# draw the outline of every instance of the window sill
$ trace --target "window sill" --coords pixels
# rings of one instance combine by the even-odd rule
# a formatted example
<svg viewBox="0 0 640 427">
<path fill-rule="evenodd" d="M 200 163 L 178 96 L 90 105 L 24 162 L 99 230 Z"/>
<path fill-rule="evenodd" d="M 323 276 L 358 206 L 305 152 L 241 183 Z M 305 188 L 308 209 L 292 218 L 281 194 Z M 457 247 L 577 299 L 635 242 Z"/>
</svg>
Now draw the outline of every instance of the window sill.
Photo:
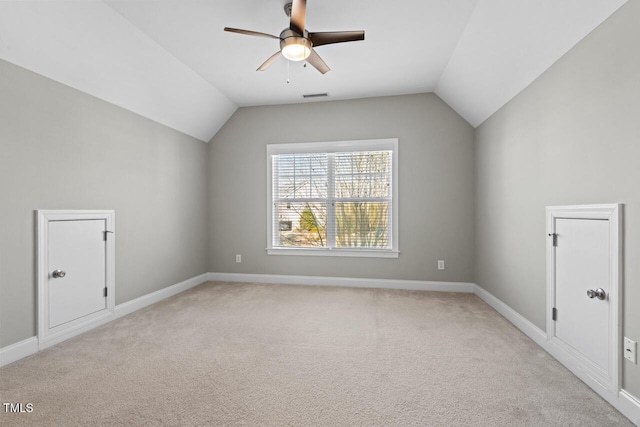
<svg viewBox="0 0 640 427">
<path fill-rule="evenodd" d="M 346 249 L 332 249 L 326 248 L 322 249 L 308 248 L 267 248 L 267 255 L 304 256 L 318 256 L 341 257 L 383 258 L 399 258 L 399 251 L 393 250 L 386 250 Z"/>
</svg>

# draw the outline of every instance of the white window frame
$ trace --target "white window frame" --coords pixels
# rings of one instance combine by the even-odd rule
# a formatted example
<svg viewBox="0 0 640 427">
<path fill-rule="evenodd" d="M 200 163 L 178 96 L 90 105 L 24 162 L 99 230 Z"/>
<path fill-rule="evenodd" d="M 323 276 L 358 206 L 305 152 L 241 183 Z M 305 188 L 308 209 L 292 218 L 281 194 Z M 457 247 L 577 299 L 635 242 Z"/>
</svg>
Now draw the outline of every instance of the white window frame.
<svg viewBox="0 0 640 427">
<path fill-rule="evenodd" d="M 398 258 L 399 254 L 398 238 L 399 234 L 398 198 L 398 138 L 348 141 L 267 144 L 267 255 L 322 256 Z M 333 248 L 329 247 L 315 248 L 273 247 L 273 201 L 272 184 L 273 180 L 272 155 L 291 154 L 350 152 L 359 151 L 379 151 L 382 150 L 392 150 L 392 205 L 390 233 L 391 249 L 357 248 Z"/>
</svg>

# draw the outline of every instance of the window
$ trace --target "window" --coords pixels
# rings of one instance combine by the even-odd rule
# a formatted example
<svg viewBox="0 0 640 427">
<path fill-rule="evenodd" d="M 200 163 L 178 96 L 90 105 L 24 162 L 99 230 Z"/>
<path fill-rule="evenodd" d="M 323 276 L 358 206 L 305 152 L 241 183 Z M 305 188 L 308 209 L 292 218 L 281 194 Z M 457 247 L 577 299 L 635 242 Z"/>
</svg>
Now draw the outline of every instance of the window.
<svg viewBox="0 0 640 427">
<path fill-rule="evenodd" d="M 267 146 L 268 164 L 268 250 L 268 254 L 394 257 L 398 257 L 397 206 L 397 139 L 319 143 L 273 144 Z"/>
</svg>

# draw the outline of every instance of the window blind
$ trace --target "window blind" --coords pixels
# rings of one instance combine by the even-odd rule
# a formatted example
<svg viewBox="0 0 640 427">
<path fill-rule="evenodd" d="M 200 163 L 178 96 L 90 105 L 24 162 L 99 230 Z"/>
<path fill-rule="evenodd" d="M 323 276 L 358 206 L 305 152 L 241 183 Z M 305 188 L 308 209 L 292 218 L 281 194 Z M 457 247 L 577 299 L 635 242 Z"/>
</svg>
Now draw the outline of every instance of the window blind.
<svg viewBox="0 0 640 427">
<path fill-rule="evenodd" d="M 392 249 L 393 217 L 393 150 L 363 150 L 365 151 L 303 152 L 276 154 L 271 155 L 272 221 L 272 248 L 308 248 L 386 250 Z"/>
</svg>

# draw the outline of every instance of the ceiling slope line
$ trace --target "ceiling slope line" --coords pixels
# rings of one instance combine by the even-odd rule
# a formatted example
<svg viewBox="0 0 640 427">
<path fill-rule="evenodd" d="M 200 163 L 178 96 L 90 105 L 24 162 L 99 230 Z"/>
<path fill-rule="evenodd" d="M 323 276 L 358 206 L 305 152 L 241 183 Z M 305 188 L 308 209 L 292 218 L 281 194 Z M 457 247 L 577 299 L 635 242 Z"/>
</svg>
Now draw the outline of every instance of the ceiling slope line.
<svg viewBox="0 0 640 427">
<path fill-rule="evenodd" d="M 159 48 L 163 50 L 168 55 L 174 58 L 178 62 L 182 63 L 186 69 L 195 74 L 223 96 L 236 107 L 236 111 L 239 106 L 234 102 L 218 87 L 212 83 L 204 76 L 199 72 L 188 65 L 175 55 L 169 50 L 153 38 L 151 34 L 149 34 L 143 29 L 139 27 L 126 16 L 112 6 L 109 1 L 101 0 L 104 4 L 125 20 L 130 23 L 131 26 L 145 36 Z"/>
<path fill-rule="evenodd" d="M 464 36 L 453 53 L 446 71 L 440 78 L 436 93 L 473 126 L 477 127 L 525 89 L 628 1 L 616 0 L 594 4 L 587 8 L 582 0 L 566 0 L 562 2 L 525 0 L 515 3 L 508 0 L 483 0 L 477 4 L 473 18 L 468 24 Z"/>
<path fill-rule="evenodd" d="M 0 2 L 0 25 L 3 35 L 3 42 L 0 46 L 0 58 L 21 67 L 139 115 L 207 143 L 238 107 L 193 71 L 188 72 L 183 64 L 159 48 L 154 41 L 102 2 L 52 2 Z"/>
<path fill-rule="evenodd" d="M 153 37 L 133 22 L 118 10 L 113 7 L 107 0 L 101 0 L 102 3 L 130 24 L 132 28 L 144 35 L 147 39 L 168 55 L 181 64 L 192 73 L 196 75 L 210 86 L 214 90 L 222 96 L 230 105 L 226 110 L 226 114 L 223 114 L 215 120 L 216 124 L 212 126 L 213 132 L 208 132 L 209 137 L 205 136 L 201 137 L 190 135 L 198 139 L 203 142 L 208 143 L 214 138 L 217 133 L 235 113 L 239 107 L 236 103 L 231 100 L 228 95 L 215 85 L 209 81 L 200 73 L 186 64 L 179 58 L 153 38 Z"/>
<path fill-rule="evenodd" d="M 451 52 L 441 73 L 434 86 L 434 91 L 442 100 L 442 98 L 438 93 L 438 88 L 443 75 L 445 75 L 450 64 L 451 60 L 457 49 L 461 41 L 464 37 L 468 27 L 469 23 L 473 18 L 478 6 L 480 0 L 476 0 L 475 4 L 471 13 L 470 13 L 463 30 L 460 34 L 456 42 L 454 47 Z"/>
</svg>

